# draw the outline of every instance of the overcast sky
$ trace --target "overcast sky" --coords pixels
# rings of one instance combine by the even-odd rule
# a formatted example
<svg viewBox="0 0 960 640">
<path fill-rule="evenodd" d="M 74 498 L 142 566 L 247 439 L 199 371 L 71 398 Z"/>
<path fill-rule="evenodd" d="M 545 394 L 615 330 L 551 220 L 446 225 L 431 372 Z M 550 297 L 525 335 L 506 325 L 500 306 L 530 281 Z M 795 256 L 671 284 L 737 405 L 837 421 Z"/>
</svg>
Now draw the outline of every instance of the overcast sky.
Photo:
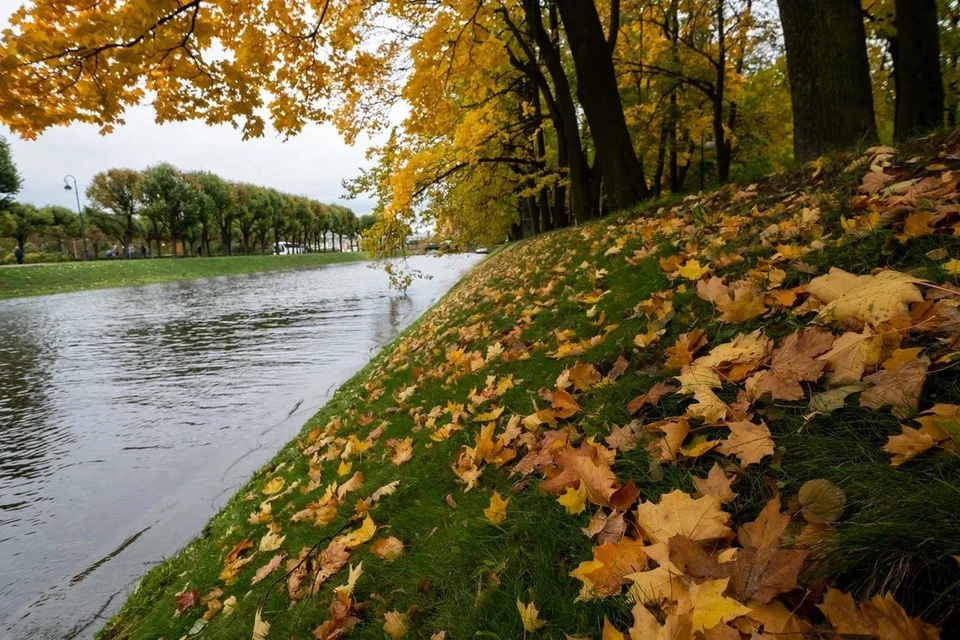
<svg viewBox="0 0 960 640">
<path fill-rule="evenodd" d="M 346 146 L 332 126 L 309 126 L 300 135 L 285 142 L 271 131 L 262 138 L 244 142 L 240 132 L 228 126 L 209 127 L 200 122 L 156 124 L 152 108 L 139 107 L 128 112 L 126 125 L 105 136 L 99 135 L 97 126 L 79 125 L 50 129 L 34 141 L 21 140 L 0 124 L 0 132 L 10 143 L 14 160 L 23 178 L 23 188 L 17 199 L 38 205 L 59 204 L 75 207 L 73 195 L 63 190 L 63 177 L 67 174 L 75 175 L 83 192 L 92 176 L 100 171 L 116 167 L 141 169 L 164 160 L 184 170 L 206 169 L 228 180 L 248 182 L 310 197 L 325 202 L 339 202 L 361 215 L 369 212 L 374 204 L 367 200 L 342 200 L 341 180 L 353 178 L 366 166 L 365 151 L 370 141 L 362 137 L 354 148 Z M 21 0 L 0 0 L 0 29 L 6 26 L 8 16 L 22 4 Z"/>
</svg>

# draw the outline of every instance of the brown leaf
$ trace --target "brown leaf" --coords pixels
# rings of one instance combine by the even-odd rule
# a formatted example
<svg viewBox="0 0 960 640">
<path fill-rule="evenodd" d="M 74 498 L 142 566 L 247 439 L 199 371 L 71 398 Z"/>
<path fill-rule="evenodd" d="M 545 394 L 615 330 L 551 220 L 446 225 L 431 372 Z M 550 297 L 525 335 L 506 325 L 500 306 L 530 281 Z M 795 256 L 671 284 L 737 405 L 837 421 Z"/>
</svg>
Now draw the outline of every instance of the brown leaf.
<svg viewBox="0 0 960 640">
<path fill-rule="evenodd" d="M 860 405 L 876 409 L 883 407 L 890 406 L 894 416 L 904 419 L 916 413 L 919 403 L 920 396 L 927 374 L 927 369 L 930 363 L 929 358 L 923 357 L 912 361 L 902 366 L 898 372 L 884 369 L 865 378 L 864 381 L 873 385 L 860 395 Z"/>
<path fill-rule="evenodd" d="M 658 382 L 651 387 L 647 392 L 636 397 L 628 403 L 627 410 L 631 415 L 637 413 L 645 404 L 655 404 L 664 396 L 674 392 L 678 389 L 675 386 L 667 382 Z"/>
<path fill-rule="evenodd" d="M 829 523 L 833 522 L 842 516 L 845 506 L 846 496 L 844 491 L 833 483 L 825 479 L 816 479 L 805 482 L 798 493 L 798 499 L 802 507 L 802 512 L 806 521 L 814 523 Z"/>
<path fill-rule="evenodd" d="M 756 424 L 747 421 L 726 422 L 731 432 L 727 439 L 722 441 L 716 449 L 725 455 L 737 455 L 744 466 L 760 462 L 765 457 L 774 453 L 774 444 L 770 432 L 765 423 Z"/>
<path fill-rule="evenodd" d="M 610 370 L 607 374 L 606 379 L 610 381 L 614 381 L 622 375 L 626 371 L 629 366 L 629 362 L 622 356 L 619 356 Z"/>
<path fill-rule="evenodd" d="M 692 477 L 693 482 L 698 492 L 702 495 L 711 495 L 726 503 L 732 502 L 736 499 L 737 495 L 732 489 L 732 484 L 736 479 L 735 475 L 728 478 L 719 464 L 715 462 L 711 468 L 706 478 Z"/>
<path fill-rule="evenodd" d="M 274 555 L 269 562 L 258 569 L 251 581 L 251 585 L 254 585 L 261 581 L 277 569 L 287 556 L 286 552 L 281 552 Z"/>
<path fill-rule="evenodd" d="M 773 351 L 770 368 L 751 377 L 746 384 L 747 391 L 757 399 L 768 393 L 774 400 L 800 400 L 806 392 L 799 382 L 814 382 L 818 380 L 827 362 L 815 358 L 829 349 L 835 340 L 831 334 L 816 328 L 809 327 L 793 333 L 786 337 L 778 348 Z"/>
<path fill-rule="evenodd" d="M 583 600 L 606 597 L 620 593 L 622 587 L 630 581 L 627 576 L 642 570 L 646 567 L 647 557 L 643 550 L 643 542 L 624 538 L 616 544 L 606 543 L 594 548 L 592 560 L 582 562 L 570 575 L 584 583 L 579 598 Z"/>
</svg>

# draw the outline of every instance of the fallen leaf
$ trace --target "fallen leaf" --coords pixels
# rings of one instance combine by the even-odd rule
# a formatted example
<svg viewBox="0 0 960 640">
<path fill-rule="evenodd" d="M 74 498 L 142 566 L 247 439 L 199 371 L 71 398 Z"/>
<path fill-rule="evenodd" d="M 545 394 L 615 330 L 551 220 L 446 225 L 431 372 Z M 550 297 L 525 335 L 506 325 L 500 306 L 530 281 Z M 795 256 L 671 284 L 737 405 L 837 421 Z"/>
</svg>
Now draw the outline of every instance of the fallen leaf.
<svg viewBox="0 0 960 640">
<path fill-rule="evenodd" d="M 507 507 L 511 499 L 509 497 L 505 500 L 500 496 L 499 492 L 494 492 L 491 497 L 489 507 L 483 510 L 486 517 L 491 523 L 498 524 L 502 522 L 506 518 L 507 512 Z"/>
<path fill-rule="evenodd" d="M 864 378 L 864 382 L 873 385 L 860 395 L 860 405 L 876 409 L 890 406 L 894 416 L 904 419 L 916 413 L 919 403 L 920 396 L 927 374 L 927 369 L 930 363 L 929 358 L 921 357 L 902 366 L 898 372 L 884 369 Z"/>
<path fill-rule="evenodd" d="M 533 601 L 525 605 L 518 599 L 517 602 L 517 607 L 519 611 L 522 625 L 525 631 L 532 632 L 537 630 L 544 626 L 545 621 L 539 619 L 539 612 Z"/>
<path fill-rule="evenodd" d="M 280 492 L 283 488 L 285 484 L 284 478 L 276 476 L 267 482 L 261 491 L 265 495 L 272 495 Z"/>
<path fill-rule="evenodd" d="M 565 507 L 568 514 L 575 515 L 580 513 L 585 510 L 586 506 L 585 494 L 585 490 L 580 488 L 567 487 L 566 491 L 558 498 L 558 502 Z"/>
<path fill-rule="evenodd" d="M 383 631 L 388 635 L 395 640 L 406 636 L 409 630 L 409 620 L 407 614 L 394 610 L 384 614 L 385 622 L 383 626 Z"/>
<path fill-rule="evenodd" d="M 618 543 L 606 543 L 594 548 L 592 560 L 581 562 L 577 568 L 570 572 L 571 576 L 581 581 L 583 585 L 578 600 L 585 600 L 608 597 L 620 593 L 622 587 L 630 582 L 629 575 L 643 570 L 647 564 L 647 556 L 643 550 L 644 546 L 642 542 L 623 537 Z"/>
<path fill-rule="evenodd" d="M 665 395 L 675 392 L 677 388 L 671 384 L 666 382 L 658 382 L 651 387 L 647 392 L 636 397 L 628 403 L 627 408 L 628 413 L 634 414 L 640 410 L 645 404 L 655 404 Z"/>
<path fill-rule="evenodd" d="M 787 336 L 773 352 L 769 369 L 760 372 L 746 381 L 746 390 L 756 399 L 768 394 L 775 400 L 783 400 L 794 401 L 803 398 L 805 391 L 800 382 L 817 382 L 827 362 L 815 358 L 828 350 L 834 342 L 833 335 L 816 328 L 808 327 Z"/>
<path fill-rule="evenodd" d="M 259 568 L 251 581 L 251 585 L 255 585 L 276 570 L 287 556 L 286 552 L 280 552 L 282 553 L 275 554 L 268 563 Z"/>
<path fill-rule="evenodd" d="M 397 537 L 391 536 L 387 538 L 377 540 L 371 546 L 371 553 L 384 560 L 391 562 L 395 560 L 403 553 L 404 547 L 403 543 Z"/>
<path fill-rule="evenodd" d="M 674 535 L 682 535 L 693 540 L 709 540 L 732 537 L 733 532 L 727 525 L 730 516 L 720 509 L 720 502 L 715 496 L 706 496 L 696 499 L 678 489 L 661 496 L 658 504 L 645 501 L 638 506 L 636 513 L 637 524 L 645 537 L 653 542 L 668 542 Z"/>
<path fill-rule="evenodd" d="M 819 523 L 830 523 L 835 521 L 843 514 L 846 498 L 845 492 L 838 486 L 826 479 L 814 479 L 804 483 L 799 492 L 798 497 L 804 517 L 808 522 Z"/>
<path fill-rule="evenodd" d="M 875 275 L 857 276 L 832 267 L 830 272 L 811 281 L 806 288 L 813 295 L 828 304 L 820 310 L 818 317 L 827 322 L 842 322 L 853 319 L 875 326 L 898 315 L 907 315 L 909 303 L 922 301 L 923 297 L 916 284 L 923 282 L 906 274 L 891 270 L 885 270 Z"/>
<path fill-rule="evenodd" d="M 696 476 L 692 476 L 692 480 L 697 490 L 700 494 L 713 496 L 725 503 L 732 502 L 736 499 L 737 495 L 732 489 L 732 483 L 736 480 L 736 476 L 732 476 L 728 478 L 719 464 L 715 462 L 708 473 L 707 478 L 700 478 Z"/>
<path fill-rule="evenodd" d="M 708 580 L 698 584 L 692 584 L 689 589 L 689 597 L 692 614 L 692 630 L 697 631 L 703 631 L 750 613 L 751 609 L 734 599 L 721 595 L 727 588 L 729 580 L 724 578 L 715 580 Z"/>
<path fill-rule="evenodd" d="M 717 450 L 726 455 L 737 455 L 744 466 L 760 462 L 765 457 L 774 453 L 774 443 L 769 430 L 765 423 L 755 424 L 748 421 L 726 422 L 731 432 L 727 439 L 721 441 Z"/>
<path fill-rule="evenodd" d="M 269 634 L 270 628 L 270 624 L 262 619 L 262 609 L 258 609 L 256 612 L 255 617 L 252 635 L 252 640 L 265 640 Z"/>
</svg>

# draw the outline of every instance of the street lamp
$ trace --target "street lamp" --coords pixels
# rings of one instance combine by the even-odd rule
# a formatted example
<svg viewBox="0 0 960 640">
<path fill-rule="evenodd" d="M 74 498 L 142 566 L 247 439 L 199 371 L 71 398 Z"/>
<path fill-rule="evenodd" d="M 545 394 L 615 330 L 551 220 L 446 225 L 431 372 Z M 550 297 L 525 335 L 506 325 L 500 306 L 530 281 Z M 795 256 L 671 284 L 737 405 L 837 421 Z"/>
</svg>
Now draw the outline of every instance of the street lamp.
<svg viewBox="0 0 960 640">
<path fill-rule="evenodd" d="M 73 175 L 68 175 L 64 177 L 64 190 L 75 192 L 79 223 L 84 259 L 84 261 L 88 261 L 89 257 L 84 230 L 82 212 L 79 197 L 79 191 L 76 179 Z M 69 183 L 69 179 L 73 179 L 73 188 Z"/>
</svg>

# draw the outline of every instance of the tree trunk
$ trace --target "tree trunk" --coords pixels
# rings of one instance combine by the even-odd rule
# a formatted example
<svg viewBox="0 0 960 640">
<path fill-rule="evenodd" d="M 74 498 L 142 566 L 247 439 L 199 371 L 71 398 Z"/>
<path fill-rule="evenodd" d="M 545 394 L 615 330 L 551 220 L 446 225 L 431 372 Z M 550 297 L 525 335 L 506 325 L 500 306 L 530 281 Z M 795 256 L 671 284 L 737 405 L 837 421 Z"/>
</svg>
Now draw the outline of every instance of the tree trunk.
<svg viewBox="0 0 960 640">
<path fill-rule="evenodd" d="M 794 155 L 799 162 L 816 158 L 830 149 L 877 141 L 877 136 L 864 27 L 859 0 L 778 0 L 786 50 L 794 123 Z"/>
<path fill-rule="evenodd" d="M 221 228 L 221 250 L 223 256 L 231 256 L 231 234 L 229 228 Z"/>
<path fill-rule="evenodd" d="M 622 106 L 610 49 L 594 3 L 583 0 L 555 0 L 564 26 L 577 74 L 577 95 L 586 116 L 595 146 L 599 169 L 603 179 L 608 203 L 613 210 L 628 208 L 650 195 L 645 180 L 642 166 L 633 147 Z"/>
<path fill-rule="evenodd" d="M 662 123 L 657 150 L 655 172 L 652 187 L 653 195 L 658 198 L 662 192 L 662 184 L 664 172 L 666 153 L 668 138 L 668 123 Z"/>
<path fill-rule="evenodd" d="M 895 69 L 897 76 L 897 109 L 894 133 L 895 139 L 901 140 L 942 127 L 944 112 L 944 91 L 940 65 L 939 30 L 936 0 L 895 0 L 899 60 Z"/>
</svg>

